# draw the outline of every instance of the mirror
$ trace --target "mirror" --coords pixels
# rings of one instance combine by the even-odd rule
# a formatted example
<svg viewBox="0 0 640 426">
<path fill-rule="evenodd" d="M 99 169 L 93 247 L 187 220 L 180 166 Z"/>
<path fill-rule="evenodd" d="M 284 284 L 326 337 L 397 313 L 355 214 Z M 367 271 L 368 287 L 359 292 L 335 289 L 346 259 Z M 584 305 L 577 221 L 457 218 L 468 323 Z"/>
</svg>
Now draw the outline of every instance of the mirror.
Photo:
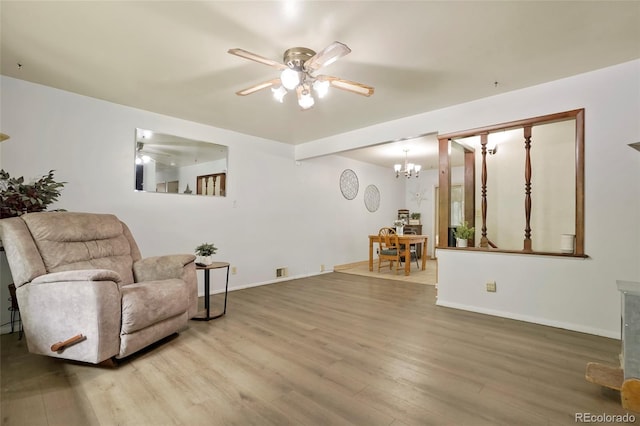
<svg viewBox="0 0 640 426">
<path fill-rule="evenodd" d="M 228 148 L 222 145 L 175 136 L 138 128 L 135 137 L 135 152 L 134 156 L 135 178 L 134 189 L 138 191 L 213 196 L 226 196 L 227 164 Z"/>
</svg>

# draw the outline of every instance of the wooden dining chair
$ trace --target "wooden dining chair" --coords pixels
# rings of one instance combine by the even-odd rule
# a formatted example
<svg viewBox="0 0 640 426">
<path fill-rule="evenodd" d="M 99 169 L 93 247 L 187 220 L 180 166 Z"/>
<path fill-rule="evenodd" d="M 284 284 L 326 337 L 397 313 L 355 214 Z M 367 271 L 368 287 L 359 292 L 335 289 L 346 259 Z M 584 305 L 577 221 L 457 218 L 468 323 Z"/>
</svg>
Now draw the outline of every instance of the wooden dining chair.
<svg viewBox="0 0 640 426">
<path fill-rule="evenodd" d="M 397 234 L 393 228 L 386 227 L 380 229 L 378 234 L 379 238 L 378 241 L 379 245 L 378 252 L 378 271 L 379 273 L 383 262 L 389 262 L 389 269 L 393 269 L 393 263 L 396 262 L 396 274 L 400 267 L 401 262 L 400 255 L 400 249 Z"/>
<path fill-rule="evenodd" d="M 417 249 L 417 244 L 414 243 L 409 245 L 411 259 L 408 260 L 410 261 L 415 258 L 416 264 L 419 269 L 420 267 L 418 260 Z M 405 235 L 417 235 L 417 234 L 414 229 L 405 229 L 404 232 Z M 406 259 L 403 261 L 407 261 Z"/>
</svg>

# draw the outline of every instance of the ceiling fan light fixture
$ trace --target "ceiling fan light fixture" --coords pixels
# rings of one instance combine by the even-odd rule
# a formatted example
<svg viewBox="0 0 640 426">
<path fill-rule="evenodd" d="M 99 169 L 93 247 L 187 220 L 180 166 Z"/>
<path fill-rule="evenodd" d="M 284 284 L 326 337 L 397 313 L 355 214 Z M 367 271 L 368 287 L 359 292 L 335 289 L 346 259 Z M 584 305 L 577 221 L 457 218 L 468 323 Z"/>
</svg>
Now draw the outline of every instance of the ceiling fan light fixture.
<svg viewBox="0 0 640 426">
<path fill-rule="evenodd" d="M 298 99 L 298 103 L 301 108 L 305 110 L 310 108 L 314 105 L 315 101 L 308 88 L 308 86 L 303 86 L 301 85 L 296 88 Z"/>
<path fill-rule="evenodd" d="M 295 89 L 300 83 L 300 76 L 298 72 L 290 68 L 288 68 L 282 71 L 280 79 L 285 89 L 291 90 Z"/>
<path fill-rule="evenodd" d="M 286 89 L 282 86 L 278 86 L 277 88 L 273 88 L 271 89 L 274 97 L 278 102 L 283 103 L 283 100 L 286 94 L 288 93 Z"/>
<path fill-rule="evenodd" d="M 142 155 L 138 155 L 135 160 L 135 163 L 138 165 L 143 164 L 147 164 L 151 161 L 151 157 L 145 154 Z"/>
<path fill-rule="evenodd" d="M 299 106 L 303 109 L 307 109 L 311 108 L 314 104 L 315 103 L 314 99 L 311 95 L 311 94 L 307 92 L 299 96 Z"/>
<path fill-rule="evenodd" d="M 329 81 L 316 80 L 313 84 L 313 88 L 319 98 L 324 98 L 328 92 L 330 85 Z"/>
<path fill-rule="evenodd" d="M 282 102 L 287 91 L 292 90 L 296 91 L 299 105 L 304 109 L 311 108 L 315 102 L 314 95 L 321 99 L 328 93 L 330 86 L 364 96 L 371 96 L 375 88 L 353 81 L 345 80 L 341 78 L 316 74 L 320 69 L 332 63 L 351 52 L 349 48 L 342 43 L 336 41 L 317 53 L 309 48 L 301 47 L 295 47 L 288 49 L 284 52 L 282 63 L 274 61 L 239 48 L 229 49 L 227 53 L 270 66 L 280 70 L 280 74 L 278 78 L 253 85 L 235 93 L 240 96 L 245 96 L 267 88 L 271 87 L 273 96 L 278 102 Z"/>
</svg>

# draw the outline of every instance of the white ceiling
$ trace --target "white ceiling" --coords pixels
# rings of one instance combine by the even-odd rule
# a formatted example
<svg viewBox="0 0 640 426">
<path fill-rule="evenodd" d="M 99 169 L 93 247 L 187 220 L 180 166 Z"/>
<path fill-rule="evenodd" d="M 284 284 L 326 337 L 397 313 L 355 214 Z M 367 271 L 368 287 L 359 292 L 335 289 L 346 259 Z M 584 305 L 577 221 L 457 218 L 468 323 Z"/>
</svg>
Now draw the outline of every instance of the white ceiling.
<svg viewBox="0 0 640 426">
<path fill-rule="evenodd" d="M 1 34 L 0 69 L 2 74 L 105 100 L 291 144 L 298 144 L 367 126 L 521 88 L 640 58 L 640 2 L 582 1 L 554 2 L 486 1 L 252 1 L 189 2 L 185 1 L 43 1 L 0 1 Z M 288 47 L 303 46 L 319 51 L 335 40 L 346 43 L 353 51 L 322 72 L 374 86 L 375 94 L 369 98 L 335 89 L 308 111 L 301 111 L 290 94 L 282 105 L 274 101 L 268 89 L 242 98 L 234 93 L 255 83 L 277 77 L 277 69 L 227 54 L 228 48 L 241 48 L 278 61 Z"/>
</svg>

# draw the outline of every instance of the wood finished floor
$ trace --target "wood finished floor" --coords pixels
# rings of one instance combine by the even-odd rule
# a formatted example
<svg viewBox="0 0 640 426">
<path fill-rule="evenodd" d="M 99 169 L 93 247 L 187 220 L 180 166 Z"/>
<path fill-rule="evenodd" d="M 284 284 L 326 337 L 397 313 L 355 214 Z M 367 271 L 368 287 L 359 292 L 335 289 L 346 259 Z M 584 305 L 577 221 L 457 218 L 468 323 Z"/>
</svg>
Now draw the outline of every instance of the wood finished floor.
<svg viewBox="0 0 640 426">
<path fill-rule="evenodd" d="M 615 340 L 435 306 L 436 290 L 433 286 L 337 273 L 328 274 L 231 292 L 226 317 L 208 323 L 191 321 L 189 329 L 122 362 L 117 369 L 99 368 L 26 353 L 24 340 L 18 342 L 17 333 L 0 337 L 2 425 L 426 425 L 571 425 L 576 412 L 624 414 L 618 399 L 583 379 L 587 361 L 615 364 L 621 343 Z"/>
<path fill-rule="evenodd" d="M 415 260 L 411 262 L 411 271 L 409 276 L 404 276 L 404 269 L 398 272 L 394 269 L 391 269 L 386 265 L 378 271 L 378 259 L 374 260 L 373 270 L 369 272 L 368 261 L 360 262 L 344 265 L 339 265 L 334 267 L 335 272 L 345 273 L 369 277 L 424 284 L 433 285 L 437 284 L 437 261 L 433 259 L 428 259 L 426 265 L 425 270 L 421 270 L 419 265 L 416 265 Z"/>
</svg>

